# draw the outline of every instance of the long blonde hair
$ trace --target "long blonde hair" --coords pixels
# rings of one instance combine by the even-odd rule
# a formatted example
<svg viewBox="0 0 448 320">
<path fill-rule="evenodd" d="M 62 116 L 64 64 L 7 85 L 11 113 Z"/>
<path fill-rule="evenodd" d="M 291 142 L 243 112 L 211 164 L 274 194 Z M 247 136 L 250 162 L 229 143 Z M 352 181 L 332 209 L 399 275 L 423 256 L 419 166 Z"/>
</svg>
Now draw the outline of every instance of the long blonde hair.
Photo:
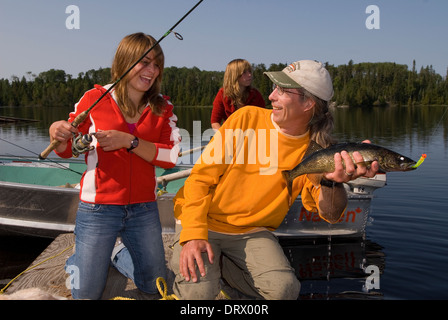
<svg viewBox="0 0 448 320">
<path fill-rule="evenodd" d="M 224 97 L 230 98 L 232 103 L 237 107 L 243 106 L 249 95 L 251 88 L 251 86 L 245 88 L 242 91 L 238 81 L 245 71 L 252 71 L 251 64 L 247 61 L 243 59 L 235 59 L 228 63 L 225 71 L 223 85 L 223 91 Z"/>
<path fill-rule="evenodd" d="M 140 107 L 149 103 L 153 113 L 160 115 L 166 102 L 160 94 L 164 64 L 164 55 L 161 47 L 157 44 L 151 52 L 153 53 L 157 64 L 159 65 L 160 73 L 151 87 L 144 95 L 140 104 L 136 106 L 129 98 L 127 87 L 129 79 L 126 75 L 115 87 L 115 92 L 118 102 L 119 107 L 124 114 L 134 118 Z M 114 82 L 120 78 L 143 54 L 157 42 L 152 36 L 140 32 L 128 35 L 122 39 L 116 51 L 111 70 L 112 80 Z"/>
</svg>

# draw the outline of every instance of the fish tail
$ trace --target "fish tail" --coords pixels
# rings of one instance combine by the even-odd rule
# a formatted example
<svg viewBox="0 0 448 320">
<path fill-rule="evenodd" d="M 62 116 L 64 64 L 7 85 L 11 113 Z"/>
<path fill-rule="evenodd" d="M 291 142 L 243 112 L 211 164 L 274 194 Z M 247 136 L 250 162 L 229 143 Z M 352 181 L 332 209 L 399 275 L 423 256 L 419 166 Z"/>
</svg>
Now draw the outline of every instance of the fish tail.
<svg viewBox="0 0 448 320">
<path fill-rule="evenodd" d="M 286 170 L 282 171 L 283 178 L 285 179 L 287 186 L 289 198 L 289 204 L 291 207 L 292 203 L 292 191 L 293 179 L 291 178 L 291 174 L 289 170 Z"/>
</svg>

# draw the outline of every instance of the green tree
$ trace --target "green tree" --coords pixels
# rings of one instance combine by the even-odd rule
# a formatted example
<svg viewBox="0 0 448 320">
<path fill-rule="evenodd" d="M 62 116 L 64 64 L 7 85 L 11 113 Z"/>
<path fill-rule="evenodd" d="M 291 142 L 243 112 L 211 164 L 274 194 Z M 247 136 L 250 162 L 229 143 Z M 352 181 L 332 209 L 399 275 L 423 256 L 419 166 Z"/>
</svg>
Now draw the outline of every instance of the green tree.
<svg viewBox="0 0 448 320">
<path fill-rule="evenodd" d="M 337 106 L 343 104 L 359 107 L 392 104 L 402 105 L 423 104 L 448 104 L 448 69 L 445 78 L 435 72 L 432 66 L 422 67 L 417 73 L 415 59 L 410 71 L 407 66 L 389 62 L 377 63 L 361 63 L 355 64 L 352 59 L 346 64 L 335 66 L 326 62 L 325 66 L 332 77 L 335 95 L 332 100 Z M 24 105 L 45 106 L 74 105 L 86 91 L 91 89 L 96 84 L 104 85 L 111 82 L 110 68 L 101 68 L 97 70 L 92 69 L 78 74 L 76 78 L 62 70 L 51 69 L 41 73 L 37 76 L 28 71 L 22 78 L 14 76 L 9 80 L 0 78 L 0 105 L 20 106 Z M 162 93 L 170 97 L 172 102 L 177 106 L 211 106 L 218 91 L 222 86 L 224 71 L 207 71 L 201 70 L 196 67 L 186 68 L 169 67 L 164 70 L 162 86 Z M 272 85 L 269 79 L 263 73 L 267 71 L 281 71 L 287 64 L 279 63 L 268 66 L 263 64 L 253 65 L 253 86 L 259 90 L 264 98 L 267 105 L 271 104 L 267 98 L 272 91 Z"/>
</svg>

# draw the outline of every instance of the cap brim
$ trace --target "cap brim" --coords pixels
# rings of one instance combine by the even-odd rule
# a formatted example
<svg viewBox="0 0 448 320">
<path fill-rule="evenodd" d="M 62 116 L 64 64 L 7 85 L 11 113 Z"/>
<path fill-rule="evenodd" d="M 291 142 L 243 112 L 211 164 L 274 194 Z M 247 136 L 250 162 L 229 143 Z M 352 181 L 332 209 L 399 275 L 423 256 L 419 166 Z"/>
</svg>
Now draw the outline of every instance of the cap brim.
<svg viewBox="0 0 448 320">
<path fill-rule="evenodd" d="M 282 71 L 277 71 L 279 72 L 264 72 L 265 75 L 268 76 L 273 83 L 283 88 L 303 88 L 300 85 Z"/>
</svg>

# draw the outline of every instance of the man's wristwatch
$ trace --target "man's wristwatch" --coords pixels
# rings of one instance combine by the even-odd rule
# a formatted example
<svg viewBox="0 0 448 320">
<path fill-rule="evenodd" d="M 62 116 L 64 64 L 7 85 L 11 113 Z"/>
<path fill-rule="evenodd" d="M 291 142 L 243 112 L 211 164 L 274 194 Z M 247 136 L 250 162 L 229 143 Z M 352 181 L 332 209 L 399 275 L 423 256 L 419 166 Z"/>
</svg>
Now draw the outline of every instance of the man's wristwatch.
<svg viewBox="0 0 448 320">
<path fill-rule="evenodd" d="M 335 181 L 328 180 L 324 178 L 322 178 L 320 183 L 322 187 L 323 186 L 330 188 L 334 188 L 333 187 L 341 185 L 341 183 L 333 182 Z"/>
<path fill-rule="evenodd" d="M 139 145 L 139 141 L 138 137 L 133 137 L 135 138 L 131 141 L 131 145 L 130 148 L 127 149 L 128 153 L 129 152 L 134 149 Z"/>
</svg>

